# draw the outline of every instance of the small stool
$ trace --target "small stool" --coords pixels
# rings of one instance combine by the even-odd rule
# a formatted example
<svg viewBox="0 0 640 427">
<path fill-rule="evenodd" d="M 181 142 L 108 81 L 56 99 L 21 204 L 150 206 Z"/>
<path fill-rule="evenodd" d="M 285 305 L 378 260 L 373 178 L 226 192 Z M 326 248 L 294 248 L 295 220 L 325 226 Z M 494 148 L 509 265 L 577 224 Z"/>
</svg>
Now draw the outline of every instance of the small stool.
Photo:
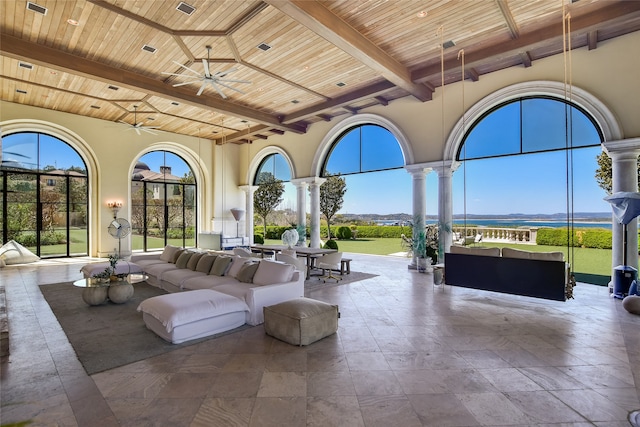
<svg viewBox="0 0 640 427">
<path fill-rule="evenodd" d="M 337 331 L 339 314 L 338 306 L 307 298 L 302 297 L 263 308 L 265 332 L 269 335 L 293 345 L 307 345 L 333 334 Z"/>
<path fill-rule="evenodd" d="M 341 261 L 340 274 L 343 275 L 346 273 L 346 274 L 350 274 L 350 265 L 351 259 L 346 258 L 342 258 Z"/>
</svg>

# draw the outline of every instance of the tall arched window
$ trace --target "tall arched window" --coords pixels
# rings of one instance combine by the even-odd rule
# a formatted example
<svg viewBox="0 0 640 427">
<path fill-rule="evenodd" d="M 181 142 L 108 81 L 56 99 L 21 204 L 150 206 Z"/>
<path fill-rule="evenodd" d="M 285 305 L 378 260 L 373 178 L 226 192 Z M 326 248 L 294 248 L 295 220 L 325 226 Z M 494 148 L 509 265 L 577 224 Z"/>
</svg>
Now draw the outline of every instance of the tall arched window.
<svg viewBox="0 0 640 427">
<path fill-rule="evenodd" d="M 254 185 L 258 185 L 269 175 L 283 182 L 289 182 L 291 179 L 291 172 L 290 167 L 286 159 L 281 154 L 275 153 L 267 156 L 261 162 L 254 179 Z"/>
<path fill-rule="evenodd" d="M 197 231 L 196 218 L 196 184 L 195 177 L 191 169 L 183 159 L 175 154 L 165 151 L 153 151 L 142 156 L 138 161 L 133 172 L 131 184 L 132 234 L 132 250 L 146 250 L 161 249 L 168 244 L 185 247 L 195 247 Z"/>
<path fill-rule="evenodd" d="M 87 168 L 81 156 L 67 143 L 55 137 L 43 133 L 29 132 L 20 132 L 4 136 L 1 143 L 2 153 L 0 169 L 0 218 L 2 225 L 2 241 L 15 240 L 41 257 L 83 256 L 88 254 L 88 228 L 87 224 L 88 202 L 88 189 Z"/>
</svg>

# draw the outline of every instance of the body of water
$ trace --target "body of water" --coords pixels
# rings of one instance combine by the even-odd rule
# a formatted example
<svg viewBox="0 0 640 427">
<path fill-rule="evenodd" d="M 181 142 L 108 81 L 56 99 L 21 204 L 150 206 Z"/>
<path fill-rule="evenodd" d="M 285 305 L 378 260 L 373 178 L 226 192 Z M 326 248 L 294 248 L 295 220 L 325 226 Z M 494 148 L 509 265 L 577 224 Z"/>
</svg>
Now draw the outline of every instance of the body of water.
<svg viewBox="0 0 640 427">
<path fill-rule="evenodd" d="M 567 227 L 567 220 L 562 220 L 556 221 L 550 220 L 546 221 L 542 220 L 529 219 L 474 219 L 466 220 L 467 227 L 473 225 L 497 228 L 508 227 L 510 228 L 515 227 Z M 611 222 L 581 221 L 576 220 L 573 223 L 574 228 L 599 228 L 612 229 Z M 379 225 L 396 225 L 407 226 L 410 224 L 397 220 L 384 220 L 375 222 Z M 457 219 L 453 222 L 453 226 L 464 226 L 464 221 Z M 435 220 L 427 220 L 425 224 L 436 224 Z"/>
</svg>

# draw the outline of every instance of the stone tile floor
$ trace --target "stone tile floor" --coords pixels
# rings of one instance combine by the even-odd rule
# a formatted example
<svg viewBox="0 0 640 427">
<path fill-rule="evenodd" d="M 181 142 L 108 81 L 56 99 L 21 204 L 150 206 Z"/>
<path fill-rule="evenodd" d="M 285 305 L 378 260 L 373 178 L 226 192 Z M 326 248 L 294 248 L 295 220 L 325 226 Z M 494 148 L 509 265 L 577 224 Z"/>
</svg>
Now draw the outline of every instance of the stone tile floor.
<svg viewBox="0 0 640 427">
<path fill-rule="evenodd" d="M 66 260 L 0 269 L 0 279 L 6 286 L 10 327 L 11 356 L 1 364 L 1 424 L 29 420 L 36 426 L 408 426 L 629 426 L 628 413 L 640 407 L 640 317 L 625 312 L 619 300 L 610 299 L 606 287 L 578 284 L 573 301 L 557 302 L 452 287 L 432 286 L 432 276 L 407 270 L 408 259 L 350 254 L 353 270 L 379 274 L 374 279 L 317 290 L 311 297 L 340 305 L 341 315 L 339 333 L 306 347 L 295 347 L 266 336 L 262 325 L 88 377 L 40 292 L 37 285 L 80 279 L 79 264 Z"/>
</svg>

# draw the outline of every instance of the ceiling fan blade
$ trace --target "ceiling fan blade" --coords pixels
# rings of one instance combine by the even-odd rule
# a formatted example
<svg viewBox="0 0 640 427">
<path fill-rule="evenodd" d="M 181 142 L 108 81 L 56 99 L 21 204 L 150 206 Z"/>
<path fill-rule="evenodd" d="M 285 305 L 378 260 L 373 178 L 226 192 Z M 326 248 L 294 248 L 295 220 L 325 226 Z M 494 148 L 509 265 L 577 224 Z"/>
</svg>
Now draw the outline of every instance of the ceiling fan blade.
<svg viewBox="0 0 640 427">
<path fill-rule="evenodd" d="M 225 71 L 220 71 L 216 73 L 214 77 L 222 77 L 226 76 L 226 75 L 234 72 L 237 71 L 237 68 L 232 68 L 232 69 Z"/>
<path fill-rule="evenodd" d="M 174 63 L 183 68 L 189 71 L 198 76 L 202 76 L 200 75 L 202 74 L 176 61 L 173 61 Z"/>
<path fill-rule="evenodd" d="M 249 81 L 242 80 L 226 79 L 215 79 L 219 82 L 234 83 L 241 83 L 250 84 L 253 82 Z"/>
<path fill-rule="evenodd" d="M 247 94 L 241 90 L 234 87 L 228 85 L 218 80 L 216 83 L 227 88 L 238 92 L 242 94 Z"/>
<path fill-rule="evenodd" d="M 152 127 L 143 127 L 145 128 L 141 128 L 141 130 L 150 134 L 154 135 L 158 135 L 157 133 L 150 129 L 155 129 L 155 127 L 151 128 Z"/>
<path fill-rule="evenodd" d="M 133 129 L 134 129 L 137 135 L 141 135 L 140 131 L 138 127 L 134 127 Z"/>
<path fill-rule="evenodd" d="M 204 81 L 203 81 L 201 86 L 198 92 L 197 91 L 197 96 L 200 96 L 203 92 L 206 86 L 207 82 L 206 80 Z"/>
<path fill-rule="evenodd" d="M 211 84 L 214 88 L 219 94 L 223 99 L 227 99 L 227 97 L 220 89 L 216 83 L 217 82 L 211 81 L 210 82 Z"/>
<path fill-rule="evenodd" d="M 204 68 L 205 76 L 209 78 L 211 77 L 209 65 L 208 61 L 204 59 L 202 59 L 202 61 Z"/>
</svg>

